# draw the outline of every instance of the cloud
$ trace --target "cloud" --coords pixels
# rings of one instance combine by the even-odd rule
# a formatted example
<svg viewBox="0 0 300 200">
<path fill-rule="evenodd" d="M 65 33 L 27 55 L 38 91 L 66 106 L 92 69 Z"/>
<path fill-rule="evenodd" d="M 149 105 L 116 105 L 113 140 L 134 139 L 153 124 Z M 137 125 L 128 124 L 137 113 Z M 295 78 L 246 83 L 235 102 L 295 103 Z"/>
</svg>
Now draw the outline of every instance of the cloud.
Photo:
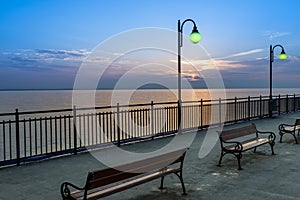
<svg viewBox="0 0 300 200">
<path fill-rule="evenodd" d="M 291 35 L 291 33 L 289 32 L 277 32 L 267 31 L 262 35 L 268 37 L 271 42 L 273 39 L 289 35 Z"/>
<path fill-rule="evenodd" d="M 17 60 L 25 62 L 26 60 L 31 61 L 37 61 L 66 60 L 81 60 L 91 53 L 86 50 L 64 50 L 44 49 L 17 49 L 19 50 L 11 51 L 7 51 L 4 53 L 2 55 L 12 60 Z"/>
<path fill-rule="evenodd" d="M 34 50 L 36 56 L 41 59 L 55 59 L 72 60 L 82 59 L 85 57 L 90 53 L 86 50 L 63 50 L 45 49 L 38 49 Z"/>
<path fill-rule="evenodd" d="M 255 50 L 251 50 L 238 53 L 227 56 L 220 58 L 216 58 L 219 59 L 224 59 L 243 56 L 254 54 L 259 53 L 264 51 L 264 49 L 253 49 Z"/>
<path fill-rule="evenodd" d="M 64 50 L 42 49 L 19 49 L 12 51 L 6 51 L 0 55 L 0 62 L 2 71 L 12 69 L 16 69 L 20 71 L 29 71 L 50 72 L 55 72 L 59 71 L 71 72 L 78 69 L 78 67 L 86 56 L 90 53 L 86 50 Z"/>
</svg>

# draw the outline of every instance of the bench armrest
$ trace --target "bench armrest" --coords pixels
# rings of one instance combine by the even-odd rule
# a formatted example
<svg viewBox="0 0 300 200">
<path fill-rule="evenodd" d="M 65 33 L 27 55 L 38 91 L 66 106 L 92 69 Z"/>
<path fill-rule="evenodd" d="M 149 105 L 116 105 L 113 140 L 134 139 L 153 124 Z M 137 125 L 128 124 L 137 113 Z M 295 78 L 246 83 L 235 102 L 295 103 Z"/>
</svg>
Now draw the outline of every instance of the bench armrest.
<svg viewBox="0 0 300 200">
<path fill-rule="evenodd" d="M 61 194 L 63 198 L 63 199 L 72 200 L 73 198 L 71 196 L 71 192 L 69 187 L 71 187 L 78 190 L 85 190 L 85 188 L 81 188 L 73 184 L 68 182 L 65 182 L 61 184 Z"/>
<path fill-rule="evenodd" d="M 258 134 L 269 134 L 268 138 L 269 138 L 270 141 L 275 141 L 276 137 L 275 133 L 273 132 L 267 132 L 261 131 L 257 131 Z"/>
<path fill-rule="evenodd" d="M 235 144 L 235 151 L 242 151 L 243 149 L 242 143 L 235 141 L 229 141 L 231 142 L 222 140 L 223 143 L 228 144 Z"/>
<path fill-rule="evenodd" d="M 295 128 L 296 125 L 284 124 L 280 124 L 278 128 L 281 132 L 282 131 L 286 129 L 284 128 Z"/>
</svg>

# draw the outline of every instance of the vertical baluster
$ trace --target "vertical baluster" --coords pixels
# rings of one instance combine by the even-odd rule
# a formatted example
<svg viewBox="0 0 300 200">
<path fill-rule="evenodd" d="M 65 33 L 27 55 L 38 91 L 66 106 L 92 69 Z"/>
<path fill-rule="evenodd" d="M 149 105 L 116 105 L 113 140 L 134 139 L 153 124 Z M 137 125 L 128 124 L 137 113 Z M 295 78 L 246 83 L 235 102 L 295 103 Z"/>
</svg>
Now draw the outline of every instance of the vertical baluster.
<svg viewBox="0 0 300 200">
<path fill-rule="evenodd" d="M 108 136 L 106 136 L 108 140 L 108 142 L 112 142 L 112 138 L 110 137 L 109 130 L 109 112 L 107 112 L 106 115 L 106 135 Z"/>
<path fill-rule="evenodd" d="M 251 118 L 251 105 L 250 96 L 248 96 L 248 118 L 249 122 Z"/>
<path fill-rule="evenodd" d="M 200 104 L 200 125 L 202 131 L 203 128 L 203 100 L 201 97 Z"/>
<path fill-rule="evenodd" d="M 82 133 L 84 133 L 82 129 L 83 128 L 82 125 L 82 116 L 80 113 L 77 118 L 76 116 L 76 120 L 78 117 L 78 129 L 76 129 L 76 135 L 79 134 L 79 147 L 82 147 Z M 77 124 L 77 119 L 76 122 Z M 77 144 L 77 139 L 76 142 Z M 77 147 L 75 148 L 77 149 Z M 75 151 L 77 152 L 77 150 Z M 80 131 L 77 131 L 78 130 Z"/>
<path fill-rule="evenodd" d="M 280 116 L 281 113 L 281 98 L 279 93 L 278 98 L 278 110 Z"/>
<path fill-rule="evenodd" d="M 151 101 L 150 111 L 152 112 L 150 114 L 151 118 L 150 120 L 151 128 L 152 139 L 154 139 L 154 103 L 155 102 Z"/>
<path fill-rule="evenodd" d="M 98 127 L 99 125 L 98 120 L 99 122 L 99 117 L 98 113 L 95 113 L 94 119 L 95 117 L 95 123 L 94 121 L 95 125 L 95 134 L 96 144 L 100 144 L 99 139 L 99 132 Z"/>
<path fill-rule="evenodd" d="M 122 132 L 122 136 L 123 140 L 126 140 L 127 139 L 127 135 L 129 132 L 128 128 L 129 124 L 127 123 L 128 121 L 128 117 L 127 119 L 128 115 L 127 116 L 128 111 L 126 109 L 124 112 L 123 110 L 124 122 L 124 131 Z"/>
<path fill-rule="evenodd" d="M 57 134 L 58 130 L 57 132 L 58 127 L 57 122 L 57 117 L 55 116 L 54 118 L 55 122 L 54 120 L 55 124 L 55 128 L 54 126 L 55 130 L 55 150 L 57 153 L 58 149 L 58 138 Z"/>
<path fill-rule="evenodd" d="M 24 157 L 27 157 L 27 149 L 26 146 L 27 148 L 26 141 L 27 141 L 26 136 L 26 122 L 24 118 L 23 121 L 23 134 L 24 132 L 23 136 L 24 148 Z"/>
<path fill-rule="evenodd" d="M 95 131 L 94 122 L 94 118 L 95 114 L 93 113 L 91 113 L 91 128 L 92 142 L 93 145 L 97 144 L 95 140 L 96 136 L 95 138 Z"/>
<path fill-rule="evenodd" d="M 64 129 L 63 127 L 64 131 L 63 138 L 64 143 L 63 141 L 64 149 L 65 151 L 67 148 L 67 121 L 66 123 L 67 119 L 67 117 L 65 114 L 63 117 L 63 125 Z"/>
<path fill-rule="evenodd" d="M 91 145 L 91 132 L 90 128 L 91 130 L 90 123 L 90 114 L 87 114 L 87 127 L 88 131 L 87 132 L 88 146 Z"/>
<path fill-rule="evenodd" d="M 73 137 L 74 151 L 75 156 L 77 153 L 77 116 L 76 107 L 74 104 L 73 109 Z"/>
<path fill-rule="evenodd" d="M 259 99 L 260 105 L 260 118 L 262 118 L 262 98 L 261 94 Z"/>
<path fill-rule="evenodd" d="M 16 109 L 15 116 L 15 120 L 16 136 L 16 153 L 17 165 L 20 165 L 20 137 L 19 122 L 19 114 L 18 109 Z"/>
<path fill-rule="evenodd" d="M 100 127 L 102 131 L 99 133 L 101 133 L 101 137 L 99 138 L 103 138 L 100 140 L 104 143 L 106 143 L 105 132 L 105 123 L 104 119 L 105 121 L 104 113 L 101 113 L 100 117 L 101 115 L 101 123 Z"/>
<path fill-rule="evenodd" d="M 60 137 L 59 135 L 60 145 L 60 152 L 63 148 L 62 147 L 63 143 L 62 138 L 62 117 L 60 114 L 59 119 L 59 129 Z"/>
<path fill-rule="evenodd" d="M 86 114 L 82 114 L 83 126 L 83 134 L 82 136 L 83 140 L 83 144 L 84 142 L 83 146 L 87 146 L 87 137 L 86 122 Z"/>
<path fill-rule="evenodd" d="M 47 122 L 48 118 L 46 116 L 45 118 L 45 149 L 46 149 L 45 153 L 48 153 L 48 140 L 47 142 L 48 138 L 47 133 L 48 133 L 47 128 Z"/>
<path fill-rule="evenodd" d="M 289 102 L 288 93 L 286 96 L 286 113 L 290 112 L 289 111 Z"/>
<path fill-rule="evenodd" d="M 121 141 L 120 134 L 120 107 L 118 102 L 117 105 L 117 114 L 116 112 L 117 116 L 117 146 L 120 147 L 120 139 Z"/>
<path fill-rule="evenodd" d="M 12 124 L 11 120 L 9 120 L 9 148 L 10 154 L 9 152 L 10 156 L 10 159 L 12 159 L 12 126 L 11 128 Z"/>
<path fill-rule="evenodd" d="M 68 134 L 68 150 L 71 150 L 72 146 L 72 139 L 71 135 L 72 133 L 71 118 L 72 118 L 70 114 L 68 116 L 68 131 L 69 129 Z M 74 134 L 73 135 L 74 137 Z"/>
<path fill-rule="evenodd" d="M 43 142 L 42 139 L 43 139 L 42 132 L 43 132 L 42 129 L 42 117 L 39 118 L 40 132 L 40 154 L 44 153 L 43 152 L 43 147 L 42 144 L 43 146 Z"/>
<path fill-rule="evenodd" d="M 234 120 L 236 124 L 237 122 L 237 97 L 235 97 L 234 102 Z"/>
<path fill-rule="evenodd" d="M 38 146 L 37 131 L 37 118 L 34 118 L 34 122 L 35 132 L 35 155 L 39 154 L 38 153 Z"/>
<path fill-rule="evenodd" d="M 53 120 L 52 122 L 53 119 L 51 115 L 50 117 L 50 150 L 52 154 L 53 152 Z"/>
<path fill-rule="evenodd" d="M 5 124 L 6 124 L 4 120 L 2 121 L 3 123 L 2 129 L 3 133 L 3 148 L 4 162 L 6 159 L 6 131 Z"/>
</svg>

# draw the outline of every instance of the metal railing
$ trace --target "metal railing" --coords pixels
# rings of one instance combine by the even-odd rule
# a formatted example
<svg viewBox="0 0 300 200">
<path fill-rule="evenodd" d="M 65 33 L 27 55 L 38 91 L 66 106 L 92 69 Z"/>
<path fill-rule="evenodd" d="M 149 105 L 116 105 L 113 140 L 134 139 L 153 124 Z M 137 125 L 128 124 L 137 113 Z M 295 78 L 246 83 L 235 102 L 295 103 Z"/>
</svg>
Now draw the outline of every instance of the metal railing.
<svg viewBox="0 0 300 200">
<path fill-rule="evenodd" d="M 85 151 L 112 145 L 120 145 L 147 139 L 153 139 L 176 134 L 178 126 L 177 121 L 178 113 L 177 102 L 166 102 L 156 103 L 152 102 L 148 104 L 120 105 L 90 108 L 78 108 L 54 110 L 20 112 L 17 108 L 14 113 L 0 113 L 0 166 L 9 165 L 19 165 L 23 162 L 27 162 L 65 154 L 77 154 L 78 152 Z M 205 128 L 222 123 L 235 123 L 256 118 L 263 118 L 269 116 L 269 96 L 261 96 L 257 97 L 209 100 L 191 101 L 182 102 L 182 126 L 183 130 L 195 129 L 196 130 Z M 283 95 L 274 96 L 275 104 L 273 108 L 273 115 L 279 115 L 283 113 L 294 112 L 300 110 L 300 95 Z"/>
</svg>

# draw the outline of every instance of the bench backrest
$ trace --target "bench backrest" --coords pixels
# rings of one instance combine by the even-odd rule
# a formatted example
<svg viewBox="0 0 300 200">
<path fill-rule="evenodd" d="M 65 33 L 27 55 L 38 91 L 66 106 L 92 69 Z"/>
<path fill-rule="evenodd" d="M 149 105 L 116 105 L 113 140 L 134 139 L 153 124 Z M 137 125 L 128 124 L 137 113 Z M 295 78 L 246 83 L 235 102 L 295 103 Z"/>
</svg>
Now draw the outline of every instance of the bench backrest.
<svg viewBox="0 0 300 200">
<path fill-rule="evenodd" d="M 219 134 L 220 139 L 226 141 L 226 140 L 230 140 L 236 138 L 241 137 L 252 134 L 257 133 L 257 130 L 255 125 L 253 124 L 250 125 L 246 126 L 232 129 L 228 130 L 219 131 L 220 136 Z"/>
<path fill-rule="evenodd" d="M 86 189 L 88 190 L 96 188 L 114 183 L 134 177 L 140 175 L 144 173 L 149 172 L 156 170 L 163 169 L 163 168 L 176 163 L 181 163 L 180 167 L 182 167 L 182 163 L 185 155 L 186 149 L 181 149 L 176 151 L 148 158 L 113 168 L 108 168 L 101 170 L 89 172 L 86 184 Z"/>
</svg>

